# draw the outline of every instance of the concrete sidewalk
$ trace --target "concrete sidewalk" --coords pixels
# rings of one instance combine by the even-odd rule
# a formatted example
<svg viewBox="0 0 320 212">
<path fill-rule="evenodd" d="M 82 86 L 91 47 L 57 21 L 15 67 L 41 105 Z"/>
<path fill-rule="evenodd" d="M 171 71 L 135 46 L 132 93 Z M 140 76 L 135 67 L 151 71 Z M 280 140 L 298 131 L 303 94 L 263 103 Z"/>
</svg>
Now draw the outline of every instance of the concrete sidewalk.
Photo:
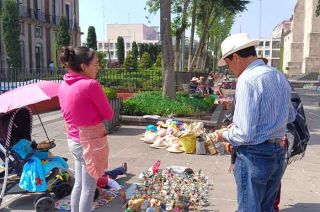
<svg viewBox="0 0 320 212">
<path fill-rule="evenodd" d="M 176 165 L 191 167 L 195 170 L 202 169 L 209 178 L 211 185 L 209 195 L 209 204 L 202 211 L 219 211 L 224 212 L 235 211 L 237 206 L 236 197 L 236 188 L 233 175 L 226 172 L 230 163 L 230 156 L 211 156 L 179 154 L 170 153 L 164 150 L 151 148 L 146 144 L 139 140 L 145 128 L 137 126 L 122 126 L 119 130 L 108 136 L 110 150 L 109 167 L 112 168 L 118 166 L 125 161 L 128 163 L 128 175 L 120 179 L 121 184 L 127 187 L 136 182 L 139 173 L 145 170 L 149 167 L 157 160 L 161 160 L 161 167 Z M 298 89 L 303 101 L 308 121 L 311 138 L 306 155 L 302 160 L 289 165 L 282 181 L 281 211 L 288 212 L 313 212 L 320 211 L 320 180 L 319 182 L 320 168 L 319 154 L 320 150 L 320 108 L 317 103 L 320 101 L 320 94 L 315 92 Z M 73 160 L 67 148 L 66 141 L 66 136 L 63 129 L 63 121 L 59 118 L 54 118 L 56 121 L 51 122 L 49 116 L 45 124 L 50 138 L 55 138 L 57 146 L 53 150 L 54 154 L 69 158 L 69 164 L 73 168 Z M 13 211 L 34 211 L 33 196 L 24 196 L 19 199 L 14 201 L 7 201 L 7 207 L 1 210 L 2 212 Z M 96 211 L 105 211 L 118 212 L 122 211 L 120 201 L 115 198 L 110 204 Z M 36 140 L 40 141 L 45 138 L 42 128 L 38 126 L 33 130 L 33 135 Z M 7 196 L 5 201 L 12 197 Z"/>
</svg>

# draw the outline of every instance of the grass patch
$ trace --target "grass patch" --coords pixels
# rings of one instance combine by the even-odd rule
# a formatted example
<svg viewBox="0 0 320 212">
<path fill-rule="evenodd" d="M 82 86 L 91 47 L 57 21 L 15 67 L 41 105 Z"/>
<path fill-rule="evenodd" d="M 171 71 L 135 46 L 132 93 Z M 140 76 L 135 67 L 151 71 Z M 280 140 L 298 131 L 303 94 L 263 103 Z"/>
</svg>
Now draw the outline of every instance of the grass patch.
<svg viewBox="0 0 320 212">
<path fill-rule="evenodd" d="M 158 115 L 163 116 L 168 115 L 172 113 L 177 117 L 194 115 L 198 115 L 199 113 L 208 111 L 212 106 L 210 103 L 203 98 L 197 96 L 190 98 L 188 94 L 181 93 L 177 93 L 175 101 L 167 97 L 163 98 L 161 91 L 153 91 L 151 92 L 142 92 L 138 94 L 133 98 L 126 101 L 124 101 L 121 113 L 125 115 L 147 115 L 145 114 L 154 115 Z"/>
</svg>

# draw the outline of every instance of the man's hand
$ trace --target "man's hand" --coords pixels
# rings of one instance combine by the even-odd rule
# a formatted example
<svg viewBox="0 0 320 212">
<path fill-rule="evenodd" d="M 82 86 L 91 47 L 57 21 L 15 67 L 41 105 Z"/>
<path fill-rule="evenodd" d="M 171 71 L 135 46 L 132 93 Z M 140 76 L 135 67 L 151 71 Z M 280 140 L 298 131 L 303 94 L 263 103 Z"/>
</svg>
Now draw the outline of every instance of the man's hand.
<svg viewBox="0 0 320 212">
<path fill-rule="evenodd" d="M 216 137 L 216 140 L 220 142 L 224 141 L 223 140 L 222 135 L 223 129 L 219 129 L 221 130 L 216 130 L 214 133 Z"/>
</svg>

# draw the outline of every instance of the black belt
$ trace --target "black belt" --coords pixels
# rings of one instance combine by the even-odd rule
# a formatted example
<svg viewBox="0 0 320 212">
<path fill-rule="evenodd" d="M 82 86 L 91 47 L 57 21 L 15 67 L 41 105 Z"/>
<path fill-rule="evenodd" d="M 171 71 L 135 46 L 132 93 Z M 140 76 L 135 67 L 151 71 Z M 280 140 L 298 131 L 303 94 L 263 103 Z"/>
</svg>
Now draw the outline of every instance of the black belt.
<svg viewBox="0 0 320 212">
<path fill-rule="evenodd" d="M 266 141 L 265 142 L 265 143 L 270 144 L 278 144 L 282 146 L 286 146 L 287 144 L 287 140 L 281 138 L 278 138 L 274 139 L 270 139 Z"/>
</svg>

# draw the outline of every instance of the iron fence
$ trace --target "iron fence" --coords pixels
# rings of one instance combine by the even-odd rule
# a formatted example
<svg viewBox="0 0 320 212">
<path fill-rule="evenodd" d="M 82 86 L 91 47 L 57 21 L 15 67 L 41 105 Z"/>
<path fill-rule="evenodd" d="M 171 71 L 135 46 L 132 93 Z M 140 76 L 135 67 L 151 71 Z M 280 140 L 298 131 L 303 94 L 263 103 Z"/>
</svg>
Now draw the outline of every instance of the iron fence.
<svg viewBox="0 0 320 212">
<path fill-rule="evenodd" d="M 29 70 L 25 69 L 0 69 L 0 93 L 1 93 L 29 84 L 37 82 L 43 80 L 54 81 L 59 82 L 63 80 L 63 76 L 64 72 L 53 71 L 51 72 L 47 70 L 43 69 L 33 69 Z"/>
<path fill-rule="evenodd" d="M 108 69 L 99 73 L 98 78 L 97 78 L 103 86 L 113 88 L 119 90 L 128 90 L 134 92 L 139 91 L 143 91 L 158 90 L 162 89 L 162 72 L 160 69 L 148 70 L 130 71 L 123 69 Z M 47 69 L 0 69 L 0 93 L 28 84 L 40 81 L 41 80 L 46 80 L 59 82 L 63 80 L 63 76 L 66 70 L 55 70 L 51 71 Z M 174 72 L 174 78 L 177 90 L 183 87 L 181 85 L 189 83 L 192 77 L 198 77 L 202 76 L 207 77 L 208 73 L 202 72 Z"/>
</svg>

